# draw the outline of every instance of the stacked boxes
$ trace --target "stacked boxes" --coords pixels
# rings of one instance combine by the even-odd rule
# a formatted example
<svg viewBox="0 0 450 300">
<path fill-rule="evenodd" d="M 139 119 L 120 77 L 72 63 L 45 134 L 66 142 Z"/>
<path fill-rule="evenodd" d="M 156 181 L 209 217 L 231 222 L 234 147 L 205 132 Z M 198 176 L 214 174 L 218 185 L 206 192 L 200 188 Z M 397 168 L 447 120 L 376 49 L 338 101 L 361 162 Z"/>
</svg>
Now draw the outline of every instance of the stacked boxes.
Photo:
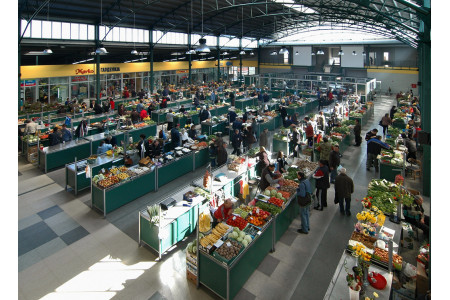
<svg viewBox="0 0 450 300">
<path fill-rule="evenodd" d="M 186 251 L 186 275 L 188 280 L 195 284 L 197 284 L 197 256 Z"/>
</svg>

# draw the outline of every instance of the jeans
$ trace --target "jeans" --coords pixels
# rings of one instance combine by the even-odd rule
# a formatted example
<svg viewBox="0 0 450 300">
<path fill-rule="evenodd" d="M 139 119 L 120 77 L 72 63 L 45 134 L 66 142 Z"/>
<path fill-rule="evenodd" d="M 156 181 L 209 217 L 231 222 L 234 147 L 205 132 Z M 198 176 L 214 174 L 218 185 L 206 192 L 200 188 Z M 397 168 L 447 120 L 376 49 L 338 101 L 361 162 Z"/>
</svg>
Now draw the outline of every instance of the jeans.
<svg viewBox="0 0 450 300">
<path fill-rule="evenodd" d="M 376 170 L 378 170 L 379 167 L 378 164 L 377 154 L 367 153 L 367 155 L 366 168 L 369 169 L 374 165 Z"/>
<path fill-rule="evenodd" d="M 332 171 L 331 169 L 330 176 L 330 183 L 334 183 L 335 181 L 335 179 L 337 175 L 337 170 L 335 167 Z"/>
<path fill-rule="evenodd" d="M 322 207 L 327 207 L 327 188 L 316 188 L 316 195 L 317 203 L 319 208 Z M 319 203 L 319 194 L 321 190 L 321 194 L 320 201 Z"/>
<path fill-rule="evenodd" d="M 339 199 L 338 197 L 340 210 L 341 213 L 345 213 L 350 214 L 351 197 L 346 198 L 340 197 Z M 344 199 L 345 201 L 345 211 L 344 208 Z"/>
<path fill-rule="evenodd" d="M 310 209 L 310 205 L 309 205 L 302 207 L 300 205 L 300 211 L 301 225 L 301 229 L 305 232 L 307 233 L 308 232 L 310 228 L 309 221 Z"/>
</svg>

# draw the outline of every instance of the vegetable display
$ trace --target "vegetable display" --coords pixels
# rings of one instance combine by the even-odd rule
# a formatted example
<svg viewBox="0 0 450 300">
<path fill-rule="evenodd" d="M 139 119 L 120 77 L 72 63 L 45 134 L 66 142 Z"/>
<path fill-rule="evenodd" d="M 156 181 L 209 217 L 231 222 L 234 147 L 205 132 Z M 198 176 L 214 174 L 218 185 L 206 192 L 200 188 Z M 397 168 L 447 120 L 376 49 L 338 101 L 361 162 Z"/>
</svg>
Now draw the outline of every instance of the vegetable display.
<svg viewBox="0 0 450 300">
<path fill-rule="evenodd" d="M 399 200 L 405 205 L 410 206 L 414 201 L 414 196 L 407 191 L 402 189 L 400 186 L 386 180 L 373 179 L 369 185 L 367 196 L 370 200 L 373 206 L 375 206 L 383 212 L 388 214 L 392 214 L 396 212 L 397 202 Z"/>
<path fill-rule="evenodd" d="M 222 244 L 222 246 L 218 248 L 215 252 L 227 260 L 230 260 L 238 255 L 242 247 L 238 242 L 230 239 L 228 240 Z"/>
<path fill-rule="evenodd" d="M 244 247 L 247 247 L 248 244 L 251 243 L 252 239 L 252 236 L 244 231 L 241 231 L 238 227 L 234 227 L 232 232 L 228 235 L 228 238 L 231 238 L 243 244 Z"/>
<path fill-rule="evenodd" d="M 246 227 L 248 223 L 246 220 L 239 216 L 233 216 L 229 218 L 226 223 L 231 226 L 236 227 L 237 227 L 241 230 L 242 230 Z"/>
<path fill-rule="evenodd" d="M 284 201 L 280 199 L 273 197 L 271 197 L 268 201 L 268 202 L 280 207 L 282 207 L 284 203 Z"/>
<path fill-rule="evenodd" d="M 280 207 L 267 203 L 259 201 L 256 204 L 256 206 L 272 214 L 272 215 L 276 215 L 280 213 L 282 211 Z"/>
<path fill-rule="evenodd" d="M 247 221 L 252 224 L 258 227 L 264 226 L 264 225 L 266 222 L 261 218 L 257 216 L 255 216 L 251 215 L 247 217 Z"/>
<path fill-rule="evenodd" d="M 252 215 L 256 216 L 264 220 L 266 220 L 270 217 L 270 213 L 262 209 L 254 207 L 252 210 Z"/>
</svg>

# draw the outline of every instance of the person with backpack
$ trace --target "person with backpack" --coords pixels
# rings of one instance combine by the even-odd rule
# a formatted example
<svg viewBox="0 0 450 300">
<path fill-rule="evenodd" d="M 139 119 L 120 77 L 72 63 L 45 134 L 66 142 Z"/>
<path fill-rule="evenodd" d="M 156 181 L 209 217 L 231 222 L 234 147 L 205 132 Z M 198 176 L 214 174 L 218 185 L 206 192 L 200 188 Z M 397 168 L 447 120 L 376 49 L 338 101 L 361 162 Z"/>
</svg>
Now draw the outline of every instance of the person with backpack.
<svg viewBox="0 0 450 300">
<path fill-rule="evenodd" d="M 296 198 L 297 196 L 297 201 L 300 207 L 301 228 L 296 231 L 299 233 L 308 234 L 310 228 L 309 223 L 309 219 L 311 199 L 311 188 L 309 180 L 305 179 L 305 175 L 302 171 L 297 172 L 297 177 L 300 182 L 297 191 Z"/>
</svg>

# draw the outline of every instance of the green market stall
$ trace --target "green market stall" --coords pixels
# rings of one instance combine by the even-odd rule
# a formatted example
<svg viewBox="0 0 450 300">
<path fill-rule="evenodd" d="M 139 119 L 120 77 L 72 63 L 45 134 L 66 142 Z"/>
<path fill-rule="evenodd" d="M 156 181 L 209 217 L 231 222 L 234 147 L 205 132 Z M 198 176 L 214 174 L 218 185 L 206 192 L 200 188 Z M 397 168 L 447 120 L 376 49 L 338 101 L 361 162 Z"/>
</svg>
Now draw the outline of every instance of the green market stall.
<svg viewBox="0 0 450 300">
<path fill-rule="evenodd" d="M 245 99 L 235 100 L 235 108 L 238 109 L 244 110 L 246 107 L 250 106 L 257 105 L 257 104 L 256 98 L 243 98 Z"/>
<path fill-rule="evenodd" d="M 88 157 L 92 154 L 91 141 L 83 138 L 82 139 L 78 139 L 62 144 L 62 143 L 57 145 L 45 147 L 41 149 L 38 149 L 38 167 L 46 173 L 51 170 L 61 167 L 76 160 L 83 159 Z"/>
<path fill-rule="evenodd" d="M 226 135 L 227 133 L 226 131 L 227 121 L 221 121 L 213 123 L 214 122 L 211 122 L 205 121 L 201 123 L 201 133 L 207 135 L 212 135 L 216 133 L 217 132 L 222 132 L 223 135 Z"/>
<path fill-rule="evenodd" d="M 103 213 L 104 216 L 109 213 L 122 206 L 133 201 L 138 198 L 150 192 L 155 190 L 156 184 L 156 174 L 155 167 L 152 166 L 149 170 L 127 180 L 122 181 L 107 188 L 100 188 L 97 184 L 93 184 L 91 190 L 91 207 L 96 209 Z"/>
<path fill-rule="evenodd" d="M 191 203 L 185 201 L 185 194 L 192 191 L 194 188 L 190 186 L 186 186 L 159 202 L 153 205 L 153 209 L 148 207 L 139 211 L 139 246 L 144 244 L 157 252 L 160 259 L 163 253 L 195 231 L 198 220 L 198 211 L 203 210 L 204 204 L 207 198 L 199 195 L 193 198 Z M 162 204 L 164 208 L 168 207 L 168 210 L 160 209 Z"/>
<path fill-rule="evenodd" d="M 194 161 L 194 153 L 190 151 L 190 153 L 177 158 L 162 165 L 157 167 L 157 186 L 158 188 L 174 180 L 175 179 L 195 170 Z"/>
<path fill-rule="evenodd" d="M 119 166 L 124 164 L 124 160 L 122 155 L 116 156 L 108 156 L 105 154 L 100 156 L 99 156 L 90 164 L 88 160 L 80 160 L 71 164 L 67 164 L 65 167 L 65 189 L 68 190 L 68 187 L 71 187 L 76 195 L 80 191 L 91 187 L 91 182 L 92 174 L 96 174 L 103 168 L 110 168 L 113 166 Z M 85 169 L 88 164 L 90 170 L 90 174 L 87 174 Z"/>
</svg>

